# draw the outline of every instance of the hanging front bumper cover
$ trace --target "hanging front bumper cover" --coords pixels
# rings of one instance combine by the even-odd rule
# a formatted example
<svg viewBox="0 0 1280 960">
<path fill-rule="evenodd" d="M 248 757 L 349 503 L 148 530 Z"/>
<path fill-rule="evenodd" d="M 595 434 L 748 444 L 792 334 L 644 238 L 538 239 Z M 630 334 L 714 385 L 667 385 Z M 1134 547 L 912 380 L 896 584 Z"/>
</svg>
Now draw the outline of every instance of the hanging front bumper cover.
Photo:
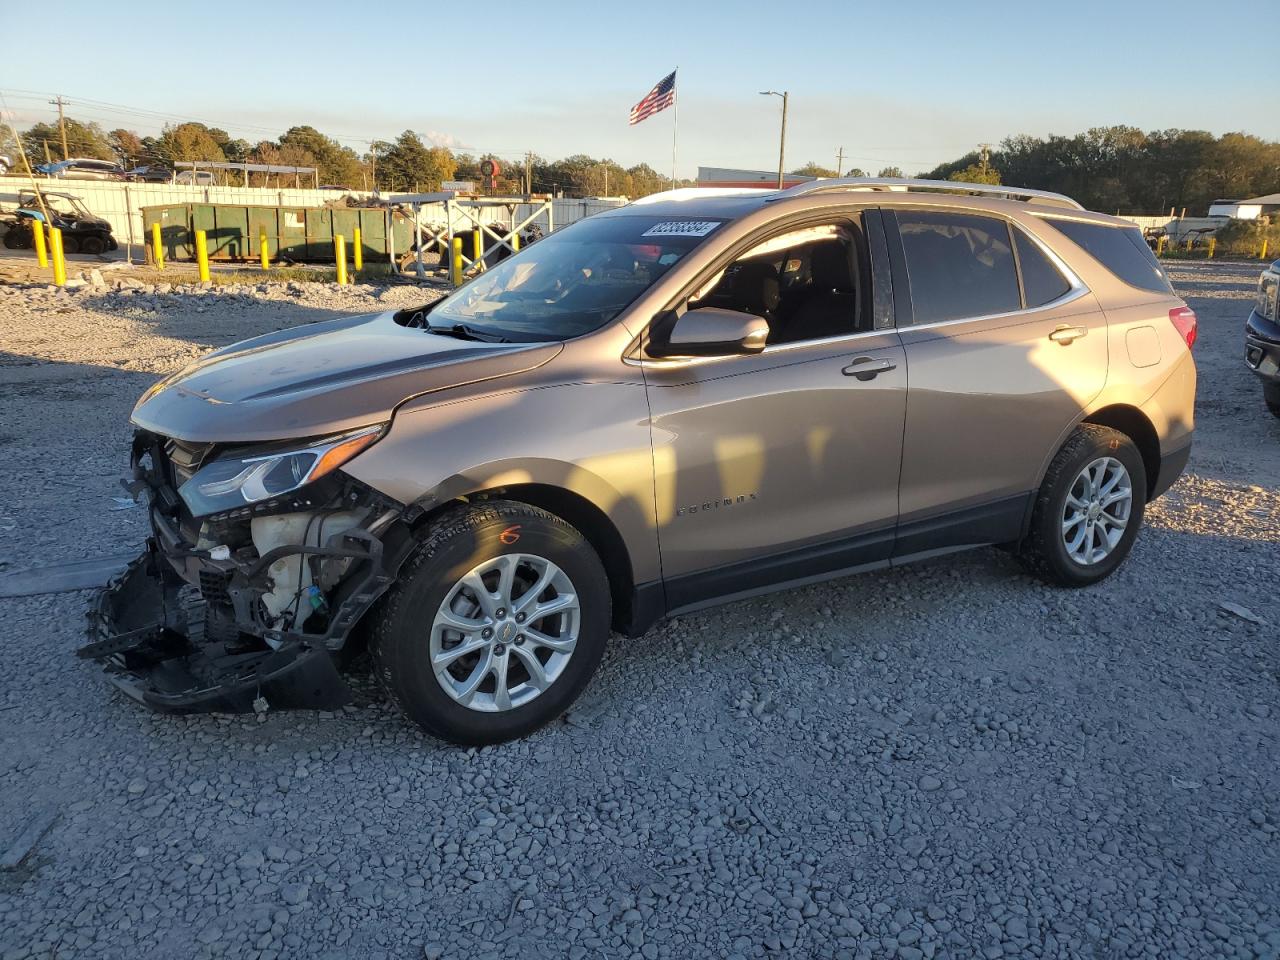
<svg viewBox="0 0 1280 960">
<path fill-rule="evenodd" d="M 78 656 L 103 663 L 110 682 L 131 698 L 160 712 L 245 712 L 270 708 L 335 709 L 350 701 L 350 690 L 339 674 L 327 648 L 291 637 L 273 648 L 215 639 L 206 634 L 206 611 L 197 591 L 182 580 L 158 554 L 155 539 L 149 539 L 147 549 L 121 574 L 98 593 L 87 614 L 89 643 L 78 650 Z"/>
</svg>

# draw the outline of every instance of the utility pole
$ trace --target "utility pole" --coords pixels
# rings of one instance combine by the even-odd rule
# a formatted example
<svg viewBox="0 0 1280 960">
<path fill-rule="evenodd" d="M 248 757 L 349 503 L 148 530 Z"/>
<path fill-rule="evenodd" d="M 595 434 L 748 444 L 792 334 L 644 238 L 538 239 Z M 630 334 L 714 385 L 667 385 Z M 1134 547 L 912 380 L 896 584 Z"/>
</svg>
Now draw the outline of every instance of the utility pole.
<svg viewBox="0 0 1280 960">
<path fill-rule="evenodd" d="M 786 127 L 789 95 L 787 91 L 778 92 L 770 90 L 771 91 L 760 91 L 761 95 L 771 95 L 780 97 L 782 101 L 782 108 L 777 187 L 781 191 L 784 186 L 785 146 Z"/>
<path fill-rule="evenodd" d="M 62 144 L 63 160 L 69 159 L 69 154 L 65 122 L 64 107 L 66 102 L 62 96 L 60 94 L 53 100 L 47 102 L 51 105 L 56 105 L 58 109 L 59 123 Z"/>
<path fill-rule="evenodd" d="M 986 143 L 979 144 L 980 150 L 980 169 L 985 176 L 989 168 L 989 162 L 990 144 Z"/>
<path fill-rule="evenodd" d="M 527 151 L 525 157 L 524 169 L 525 189 L 525 194 L 530 196 L 532 192 L 531 183 L 531 175 L 532 155 L 532 151 Z"/>
<path fill-rule="evenodd" d="M 843 167 L 843 147 L 839 147 L 837 154 L 837 160 L 836 177 L 840 178 Z"/>
</svg>

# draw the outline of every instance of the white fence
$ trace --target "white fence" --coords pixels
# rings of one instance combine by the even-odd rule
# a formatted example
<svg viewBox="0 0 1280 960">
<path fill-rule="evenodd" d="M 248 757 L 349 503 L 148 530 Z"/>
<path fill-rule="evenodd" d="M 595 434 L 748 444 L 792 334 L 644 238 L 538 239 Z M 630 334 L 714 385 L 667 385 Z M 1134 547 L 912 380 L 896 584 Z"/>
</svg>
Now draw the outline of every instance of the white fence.
<svg viewBox="0 0 1280 960">
<path fill-rule="evenodd" d="M 366 198 L 374 195 L 368 192 L 303 189 L 160 184 L 38 178 L 0 176 L 0 211 L 12 210 L 17 205 L 20 191 L 37 185 L 43 190 L 66 193 L 79 197 L 92 213 L 109 221 L 118 243 L 142 244 L 144 232 L 141 209 L 148 206 L 187 203 L 215 203 L 243 205 L 318 207 L 345 196 Z M 622 205 L 619 200 L 575 199 L 557 199 L 553 203 L 554 228 L 559 228 L 586 216 Z M 481 218 L 485 223 L 500 222 L 508 217 L 506 210 L 500 207 L 486 209 Z M 443 205 L 422 208 L 422 222 L 443 220 Z M 520 219 L 532 212 L 532 207 L 521 205 L 516 209 Z M 540 224 L 546 232 L 548 225 L 544 222 Z M 465 226 L 460 222 L 454 225 L 461 229 Z"/>
<path fill-rule="evenodd" d="M 1202 217 L 1172 217 L 1166 216 L 1125 216 L 1121 218 L 1134 223 L 1141 229 L 1163 230 L 1172 243 L 1180 243 L 1189 237 L 1207 236 L 1231 221 L 1226 216 Z"/>
<path fill-rule="evenodd" d="M 142 207 L 181 203 L 221 203 L 251 205 L 318 207 L 345 194 L 336 191 L 138 183 L 41 178 L 11 177 L 0 178 L 0 209 L 7 210 L 16 206 L 20 190 L 38 185 L 42 190 L 67 193 L 79 197 L 92 213 L 108 221 L 118 242 L 140 244 L 143 239 Z M 356 196 L 370 196 L 366 193 L 351 192 Z"/>
</svg>

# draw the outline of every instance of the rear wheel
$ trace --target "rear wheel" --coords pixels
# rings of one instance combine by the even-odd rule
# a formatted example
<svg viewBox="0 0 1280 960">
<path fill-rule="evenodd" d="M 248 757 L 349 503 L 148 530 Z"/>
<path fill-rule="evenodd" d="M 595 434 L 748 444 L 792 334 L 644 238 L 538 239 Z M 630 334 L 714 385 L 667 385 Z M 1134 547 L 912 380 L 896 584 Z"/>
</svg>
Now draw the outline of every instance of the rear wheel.
<svg viewBox="0 0 1280 960">
<path fill-rule="evenodd" d="M 106 244 L 103 238 L 96 236 L 88 236 L 81 239 L 79 246 L 82 253 L 90 255 L 97 255 L 103 253 L 106 248 Z"/>
<path fill-rule="evenodd" d="M 63 250 L 64 254 L 78 254 L 81 248 L 80 241 L 78 237 L 73 236 L 63 233 Z"/>
<path fill-rule="evenodd" d="M 593 548 L 573 527 L 551 514 L 520 503 L 499 501 L 460 509 L 440 519 L 405 567 L 374 620 L 370 645 L 375 671 L 388 693 L 411 719 L 435 736 L 465 745 L 491 744 L 524 736 L 562 714 L 580 693 L 598 666 L 609 632 L 611 602 L 607 576 Z"/>
<path fill-rule="evenodd" d="M 1143 459 L 1130 438 L 1114 429 L 1085 423 L 1070 436 L 1051 463 L 1038 493 L 1029 534 L 1020 555 L 1030 569 L 1049 582 L 1077 588 L 1099 582 L 1115 570 L 1127 555 L 1141 525 L 1145 507 L 1147 484 Z"/>
<path fill-rule="evenodd" d="M 1263 388 L 1265 404 L 1271 413 L 1278 418 L 1280 418 L 1280 383 L 1264 383 Z"/>
</svg>

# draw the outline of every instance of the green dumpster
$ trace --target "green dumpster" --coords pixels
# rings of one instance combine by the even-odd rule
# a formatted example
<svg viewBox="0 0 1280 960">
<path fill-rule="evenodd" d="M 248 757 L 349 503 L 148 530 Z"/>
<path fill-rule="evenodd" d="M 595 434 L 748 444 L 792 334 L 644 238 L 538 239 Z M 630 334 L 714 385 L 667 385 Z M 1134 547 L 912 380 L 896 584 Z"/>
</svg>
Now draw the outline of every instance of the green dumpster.
<svg viewBox="0 0 1280 960">
<path fill-rule="evenodd" d="M 144 234 L 150 242 L 152 224 L 159 223 L 166 261 L 195 260 L 194 231 L 205 230 L 210 261 L 253 261 L 260 256 L 260 235 L 265 232 L 272 261 L 282 258 L 297 262 L 334 263 L 333 240 L 336 233 L 345 237 L 349 248 L 353 246 L 355 227 L 360 227 L 364 262 L 386 261 L 411 249 L 414 236 L 412 220 L 398 211 L 383 208 L 301 207 L 187 203 L 143 207 Z M 392 220 L 391 236 L 386 235 L 388 214 Z"/>
</svg>

